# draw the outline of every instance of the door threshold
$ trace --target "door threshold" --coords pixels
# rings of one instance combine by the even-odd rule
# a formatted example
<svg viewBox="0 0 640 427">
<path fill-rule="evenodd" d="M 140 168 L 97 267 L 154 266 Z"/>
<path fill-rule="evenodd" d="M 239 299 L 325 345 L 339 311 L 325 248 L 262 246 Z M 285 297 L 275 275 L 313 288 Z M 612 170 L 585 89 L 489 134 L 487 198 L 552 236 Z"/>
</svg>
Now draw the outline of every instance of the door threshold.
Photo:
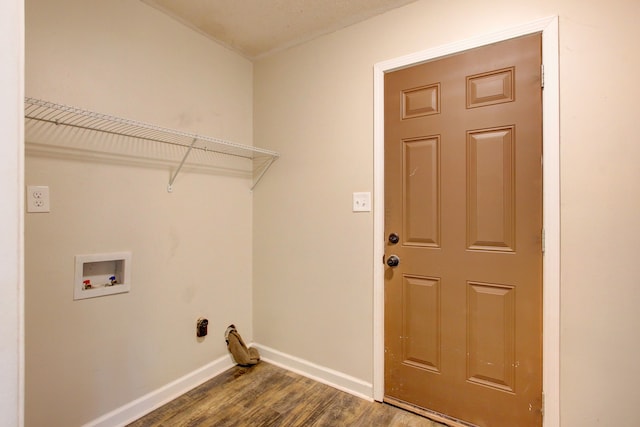
<svg viewBox="0 0 640 427">
<path fill-rule="evenodd" d="M 383 402 L 417 414 L 448 426 L 453 427 L 478 427 L 477 425 L 462 421 L 446 415 L 402 401 L 385 395 L 383 399 Z"/>
</svg>

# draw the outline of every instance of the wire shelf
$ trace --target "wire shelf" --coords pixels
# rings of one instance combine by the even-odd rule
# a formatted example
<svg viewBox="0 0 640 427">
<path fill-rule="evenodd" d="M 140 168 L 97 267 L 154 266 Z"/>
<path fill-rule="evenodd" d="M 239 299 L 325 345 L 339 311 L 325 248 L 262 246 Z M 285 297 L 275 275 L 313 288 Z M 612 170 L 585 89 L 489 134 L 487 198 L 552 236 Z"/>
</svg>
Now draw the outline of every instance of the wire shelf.
<svg viewBox="0 0 640 427">
<path fill-rule="evenodd" d="M 277 152 L 256 147 L 244 145 L 216 138 L 161 127 L 150 124 L 91 111 L 38 99 L 26 97 L 25 102 L 25 119 L 38 121 L 54 125 L 98 132 L 141 140 L 158 142 L 186 148 L 186 152 L 177 168 L 170 179 L 167 191 L 171 192 L 175 179 L 189 156 L 192 150 L 197 150 L 246 159 L 253 161 L 255 169 L 256 159 L 265 160 L 260 165 L 259 170 L 254 171 L 253 190 L 272 163 L 280 156 Z"/>
</svg>

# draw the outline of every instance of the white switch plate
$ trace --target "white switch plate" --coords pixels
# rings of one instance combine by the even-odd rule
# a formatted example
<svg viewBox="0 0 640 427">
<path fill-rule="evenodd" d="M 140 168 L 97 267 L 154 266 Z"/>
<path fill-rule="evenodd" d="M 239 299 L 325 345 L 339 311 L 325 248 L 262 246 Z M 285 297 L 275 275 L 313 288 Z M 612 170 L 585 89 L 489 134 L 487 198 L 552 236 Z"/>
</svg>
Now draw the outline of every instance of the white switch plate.
<svg viewBox="0 0 640 427">
<path fill-rule="evenodd" d="M 353 192 L 353 212 L 371 212 L 371 192 Z"/>
<path fill-rule="evenodd" d="M 27 186 L 26 202 L 27 206 L 27 212 L 31 213 L 38 212 L 50 212 L 50 201 L 49 186 Z"/>
</svg>

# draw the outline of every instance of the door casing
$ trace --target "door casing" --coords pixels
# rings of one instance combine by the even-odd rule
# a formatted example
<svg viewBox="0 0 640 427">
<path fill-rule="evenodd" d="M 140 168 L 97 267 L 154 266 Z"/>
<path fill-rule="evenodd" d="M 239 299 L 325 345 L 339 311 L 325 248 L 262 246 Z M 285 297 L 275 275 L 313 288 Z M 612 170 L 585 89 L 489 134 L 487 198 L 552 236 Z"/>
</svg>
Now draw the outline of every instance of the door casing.
<svg viewBox="0 0 640 427">
<path fill-rule="evenodd" d="M 559 79 L 558 16 L 552 16 L 507 29 L 426 50 L 375 64 L 374 71 L 374 249 L 373 257 L 374 273 L 373 341 L 374 351 L 373 399 L 382 402 L 384 393 L 384 266 L 381 260 L 384 254 L 384 73 L 467 50 L 516 37 L 542 31 L 542 60 L 544 68 L 543 111 L 543 221 L 544 233 L 543 280 L 543 404 L 544 413 L 543 427 L 558 427 L 560 423 L 559 389 L 560 363 L 559 342 L 560 320 L 560 182 Z"/>
</svg>

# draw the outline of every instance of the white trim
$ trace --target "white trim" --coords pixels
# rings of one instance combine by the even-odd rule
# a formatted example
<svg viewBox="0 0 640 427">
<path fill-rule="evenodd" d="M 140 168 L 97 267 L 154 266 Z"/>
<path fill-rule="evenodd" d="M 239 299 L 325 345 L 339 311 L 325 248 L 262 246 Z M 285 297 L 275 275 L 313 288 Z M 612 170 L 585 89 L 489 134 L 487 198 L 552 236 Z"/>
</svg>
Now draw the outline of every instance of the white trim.
<svg viewBox="0 0 640 427">
<path fill-rule="evenodd" d="M 18 246 L 17 251 L 18 255 L 18 282 L 17 286 L 18 298 L 17 308 L 18 312 L 18 362 L 19 366 L 18 373 L 18 420 L 17 427 L 25 426 L 25 306 L 25 257 L 24 228 L 25 194 L 23 190 L 25 186 L 25 133 L 24 118 L 25 70 L 25 0 L 16 0 L 18 11 L 17 15 L 9 18 L 15 20 L 19 32 L 18 59 L 18 80 L 17 84 L 19 97 L 16 101 L 18 108 L 18 125 L 19 133 L 17 147 L 19 153 L 18 160 L 17 190 L 18 194 Z"/>
<path fill-rule="evenodd" d="M 236 365 L 230 356 L 224 356 L 170 383 L 108 413 L 90 422 L 83 425 L 83 427 L 117 427 L 124 426 L 134 421 L 187 392 Z M 261 353 L 261 359 L 280 367 L 361 398 L 372 401 L 372 385 L 359 379 L 338 371 L 333 370 L 259 344 L 252 344 Z"/>
<path fill-rule="evenodd" d="M 346 374 L 279 351 L 259 344 L 252 345 L 260 352 L 261 359 L 272 364 L 319 382 L 372 402 L 372 384 Z"/>
<path fill-rule="evenodd" d="M 374 69 L 374 280 L 374 300 L 373 337 L 374 353 L 373 398 L 381 402 L 384 395 L 384 267 L 381 261 L 384 250 L 384 73 L 466 50 L 536 32 L 542 32 L 543 58 L 545 77 L 545 87 L 543 91 L 543 159 L 544 163 L 543 182 L 543 218 L 546 238 L 544 260 L 543 284 L 543 388 L 545 396 L 544 427 L 556 427 L 560 425 L 560 387 L 559 383 L 560 363 L 560 229 L 559 84 L 558 16 L 554 16 L 534 21 L 512 28 L 445 45 L 375 64 Z"/>
<path fill-rule="evenodd" d="M 559 43 L 559 26 L 557 17 L 553 17 L 543 31 L 542 36 L 545 83 L 543 94 L 543 220 L 545 234 L 545 244 L 543 276 L 543 378 L 544 402 L 544 427 L 560 427 L 560 274 L 561 268 L 560 233 L 560 136 Z"/>
<path fill-rule="evenodd" d="M 3 60 L 0 64 L 0 144 L 0 178 L 2 182 L 0 189 L 0 198 L 2 202 L 0 209 L 0 270 L 2 274 L 0 281 L 0 415 L 0 427 L 20 427 L 24 425 L 24 391 L 25 387 L 24 354 L 24 191 L 24 121 L 23 117 L 24 89 L 24 37 L 25 29 L 23 0 L 11 0 L 0 3 L 0 54 Z"/>
<path fill-rule="evenodd" d="M 227 370 L 235 365 L 230 356 L 226 355 L 170 383 L 108 413 L 84 425 L 83 427 L 105 427 L 124 426 L 134 421 L 187 392 Z"/>
</svg>

